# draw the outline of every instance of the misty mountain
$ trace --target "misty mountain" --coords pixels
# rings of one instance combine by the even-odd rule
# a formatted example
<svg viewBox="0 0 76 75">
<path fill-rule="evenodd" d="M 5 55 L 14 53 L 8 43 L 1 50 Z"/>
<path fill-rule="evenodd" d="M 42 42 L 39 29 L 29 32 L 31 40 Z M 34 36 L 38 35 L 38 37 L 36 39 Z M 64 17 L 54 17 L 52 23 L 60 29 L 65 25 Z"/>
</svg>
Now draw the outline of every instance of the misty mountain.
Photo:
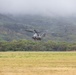
<svg viewBox="0 0 76 75">
<path fill-rule="evenodd" d="M 76 17 L 72 16 L 65 17 L 53 16 L 49 16 L 33 15 L 10 15 L 0 14 L 0 41 L 4 41 L 2 40 L 8 41 L 15 40 L 24 39 L 28 39 L 32 40 L 31 38 L 33 34 L 33 33 L 28 32 L 24 31 L 27 30 L 25 29 L 32 30 L 36 29 L 38 31 L 42 31 L 41 35 L 43 33 L 46 33 L 46 37 L 45 37 L 42 39 L 46 41 L 47 40 L 61 41 L 74 42 L 76 41 Z"/>
</svg>

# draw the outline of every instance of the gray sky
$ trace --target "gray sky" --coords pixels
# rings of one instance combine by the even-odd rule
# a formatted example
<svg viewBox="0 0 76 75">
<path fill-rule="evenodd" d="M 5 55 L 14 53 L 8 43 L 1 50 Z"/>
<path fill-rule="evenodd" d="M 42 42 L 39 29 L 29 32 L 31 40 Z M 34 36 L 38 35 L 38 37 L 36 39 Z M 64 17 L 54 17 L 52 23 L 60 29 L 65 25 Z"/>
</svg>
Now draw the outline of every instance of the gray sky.
<svg viewBox="0 0 76 75">
<path fill-rule="evenodd" d="M 37 14 L 52 15 L 76 15 L 76 0 L 0 0 L 0 13 L 6 13 L 21 14 Z"/>
</svg>

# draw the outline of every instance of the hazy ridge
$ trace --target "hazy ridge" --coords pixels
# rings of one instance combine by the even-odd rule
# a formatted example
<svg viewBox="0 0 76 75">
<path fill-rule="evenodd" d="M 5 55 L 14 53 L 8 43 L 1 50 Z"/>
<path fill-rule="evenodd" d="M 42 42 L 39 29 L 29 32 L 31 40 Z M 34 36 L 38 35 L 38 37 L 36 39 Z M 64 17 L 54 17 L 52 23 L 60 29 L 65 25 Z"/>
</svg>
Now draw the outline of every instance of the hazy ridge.
<svg viewBox="0 0 76 75">
<path fill-rule="evenodd" d="M 75 42 L 76 40 L 76 17 L 71 16 L 69 17 L 65 17 L 53 16 L 55 17 L 51 16 L 47 16 L 35 15 L 16 15 L 18 16 L 14 15 L 16 16 L 10 15 L 0 14 L 0 41 L 6 40 L 7 41 L 15 40 L 24 39 L 31 39 L 31 38 L 33 34 L 34 33 L 26 32 L 25 29 L 35 30 L 33 29 L 35 29 L 39 31 L 42 31 L 43 33 L 46 32 L 46 37 L 42 39 L 45 40 L 49 40 L 60 41 Z"/>
</svg>

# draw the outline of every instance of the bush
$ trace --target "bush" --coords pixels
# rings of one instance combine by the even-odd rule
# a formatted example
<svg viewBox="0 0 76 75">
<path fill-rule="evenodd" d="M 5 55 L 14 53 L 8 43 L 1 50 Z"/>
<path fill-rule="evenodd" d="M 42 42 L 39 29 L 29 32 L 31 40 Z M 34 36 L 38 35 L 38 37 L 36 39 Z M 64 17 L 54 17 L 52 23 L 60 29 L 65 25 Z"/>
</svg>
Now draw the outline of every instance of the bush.
<svg viewBox="0 0 76 75">
<path fill-rule="evenodd" d="M 36 41 L 24 40 L 20 40 L 16 41 L 18 40 L 14 40 L 10 42 L 6 42 L 6 41 L 4 42 L 0 42 L 0 51 L 75 51 L 76 49 L 76 43 L 72 43 L 60 42 L 47 41 L 47 42 Z"/>
</svg>

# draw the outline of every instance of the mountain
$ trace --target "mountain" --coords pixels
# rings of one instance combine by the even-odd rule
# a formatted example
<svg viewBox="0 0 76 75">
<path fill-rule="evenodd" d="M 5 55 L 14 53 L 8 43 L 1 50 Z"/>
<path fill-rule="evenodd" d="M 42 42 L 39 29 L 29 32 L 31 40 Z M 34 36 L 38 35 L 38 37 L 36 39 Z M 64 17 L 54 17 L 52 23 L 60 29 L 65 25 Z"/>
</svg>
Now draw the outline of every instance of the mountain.
<svg viewBox="0 0 76 75">
<path fill-rule="evenodd" d="M 35 29 L 39 31 L 42 31 L 41 35 L 43 33 L 47 33 L 46 34 L 45 38 L 42 39 L 46 41 L 49 40 L 60 41 L 75 42 L 76 40 L 76 17 L 72 16 L 67 17 L 63 17 L 53 16 L 55 17 L 51 16 L 53 17 L 49 16 L 33 15 L 14 15 L 0 14 L 0 41 L 5 41 L 3 40 L 8 41 L 23 39 L 31 39 L 31 38 L 33 34 L 34 33 L 32 33 L 25 31 L 26 29 L 30 30 L 34 30 Z"/>
</svg>

